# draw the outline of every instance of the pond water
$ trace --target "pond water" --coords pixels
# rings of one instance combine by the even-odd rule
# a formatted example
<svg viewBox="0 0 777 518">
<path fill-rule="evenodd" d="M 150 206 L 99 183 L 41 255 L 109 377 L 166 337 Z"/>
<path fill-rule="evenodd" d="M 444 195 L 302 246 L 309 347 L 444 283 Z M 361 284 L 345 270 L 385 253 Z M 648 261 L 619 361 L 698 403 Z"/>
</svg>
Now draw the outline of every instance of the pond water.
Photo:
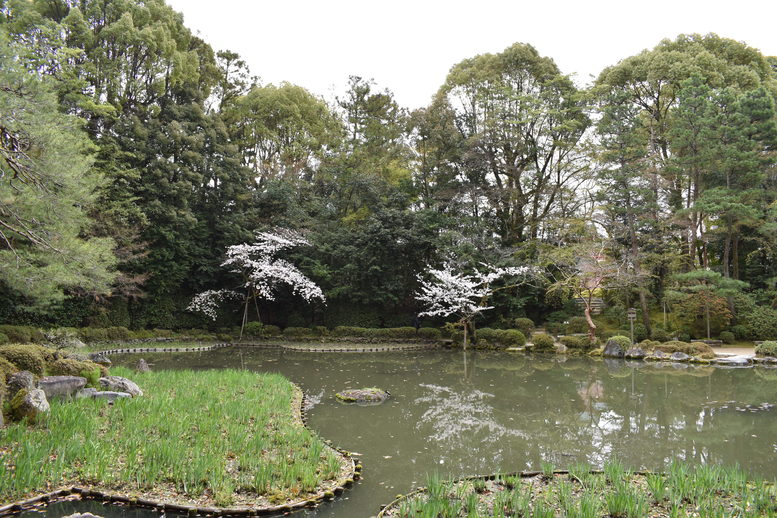
<svg viewBox="0 0 777 518">
<path fill-rule="evenodd" d="M 777 369 L 725 369 L 702 366 L 651 364 L 581 358 L 532 357 L 503 352 L 430 351 L 359 354 L 320 354 L 257 348 L 232 348 L 200 353 L 143 353 L 153 369 L 207 369 L 229 367 L 281 373 L 304 388 L 312 406 L 308 411 L 309 425 L 323 437 L 348 450 L 359 453 L 364 466 L 363 479 L 335 501 L 297 516 L 360 518 L 372 516 L 397 495 L 424 484 L 427 474 L 435 471 L 446 477 L 520 470 L 539 470 L 545 461 L 562 470 L 579 461 L 598 467 L 614 456 L 631 468 L 660 469 L 675 458 L 690 463 L 738 464 L 754 475 L 777 479 L 777 406 Z M 344 405 L 333 397 L 341 388 L 382 387 L 393 394 L 388 402 L 375 406 Z M 114 356 L 114 363 L 132 365 L 139 356 Z M 54 518 L 66 514 L 52 508 L 48 514 Z"/>
</svg>

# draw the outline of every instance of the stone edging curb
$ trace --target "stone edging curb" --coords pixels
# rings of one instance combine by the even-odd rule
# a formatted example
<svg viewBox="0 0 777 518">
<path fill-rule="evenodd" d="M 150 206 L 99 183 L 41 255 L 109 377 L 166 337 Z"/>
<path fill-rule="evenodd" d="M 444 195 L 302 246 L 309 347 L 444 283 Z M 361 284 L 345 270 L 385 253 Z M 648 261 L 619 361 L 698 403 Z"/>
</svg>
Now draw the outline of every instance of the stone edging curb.
<svg viewBox="0 0 777 518">
<path fill-rule="evenodd" d="M 335 495 L 339 495 L 361 477 L 362 466 L 354 461 L 349 452 L 332 445 L 331 441 L 322 439 L 317 433 L 308 427 L 306 414 L 304 409 L 305 401 L 304 391 L 297 385 L 293 383 L 294 391 L 294 399 L 295 419 L 334 451 L 349 464 L 346 474 L 337 479 L 334 488 L 320 491 L 311 497 L 294 502 L 265 507 L 238 507 L 224 508 L 168 503 L 123 495 L 107 493 L 88 488 L 74 487 L 59 490 L 0 507 L 0 517 L 14 515 L 41 505 L 65 500 L 72 496 L 77 495 L 81 498 L 117 504 L 156 509 L 160 511 L 187 514 L 191 516 L 199 515 L 218 516 L 260 516 L 285 513 L 304 508 L 314 507 L 323 502 L 334 499 Z M 219 346 L 212 346 L 207 349 L 217 348 Z"/>
</svg>

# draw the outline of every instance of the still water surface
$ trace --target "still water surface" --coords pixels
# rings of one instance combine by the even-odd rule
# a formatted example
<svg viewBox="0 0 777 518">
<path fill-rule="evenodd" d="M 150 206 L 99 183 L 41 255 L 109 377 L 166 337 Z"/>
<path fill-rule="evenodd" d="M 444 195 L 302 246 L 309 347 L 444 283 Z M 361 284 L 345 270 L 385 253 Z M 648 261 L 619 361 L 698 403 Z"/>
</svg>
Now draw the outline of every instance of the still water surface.
<svg viewBox="0 0 777 518">
<path fill-rule="evenodd" d="M 308 424 L 323 437 L 348 450 L 361 454 L 364 478 L 338 500 L 298 516 L 365 518 L 377 514 L 380 506 L 424 483 L 428 474 L 435 471 L 446 477 L 520 470 L 538 470 L 545 461 L 561 470 L 578 461 L 598 467 L 614 456 L 632 468 L 660 469 L 675 458 L 690 463 L 739 464 L 753 474 L 777 479 L 777 408 L 767 405 L 777 403 L 777 369 L 726 369 L 680 365 L 660 365 L 580 358 L 532 357 L 503 352 L 474 352 L 451 351 L 335 354 L 291 352 L 277 349 L 235 348 L 199 353 L 158 353 L 142 355 L 156 369 L 193 369 L 244 368 L 261 372 L 279 372 L 300 385 L 309 397 Z M 343 405 L 333 395 L 342 388 L 381 387 L 392 393 L 390 401 L 378 406 Z M 114 363 L 132 365 L 139 356 L 114 356 Z M 48 518 L 57 518 L 66 514 L 53 506 Z M 150 513 L 130 518 L 146 518 Z"/>
</svg>

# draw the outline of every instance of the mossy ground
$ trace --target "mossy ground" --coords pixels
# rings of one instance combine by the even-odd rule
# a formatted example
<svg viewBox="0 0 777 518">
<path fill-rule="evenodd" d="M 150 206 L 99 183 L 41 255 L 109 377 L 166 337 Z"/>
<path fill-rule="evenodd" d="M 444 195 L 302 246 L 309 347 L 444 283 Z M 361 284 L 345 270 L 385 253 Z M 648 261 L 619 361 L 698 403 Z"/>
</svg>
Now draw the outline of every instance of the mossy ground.
<svg viewBox="0 0 777 518">
<path fill-rule="evenodd" d="M 330 488 L 347 467 L 344 459 L 303 426 L 295 409 L 301 398 L 300 390 L 280 375 L 229 370 L 209 371 L 171 371 L 136 374 L 124 369 L 113 369 L 112 373 L 132 378 L 144 389 L 144 397 L 116 401 L 112 407 L 103 402 L 85 399 L 63 403 L 53 402 L 49 419 L 42 425 L 13 424 L 0 431 L 0 504 L 19 500 L 33 494 L 76 485 L 160 501 L 210 506 L 251 505 L 264 506 L 305 498 L 316 490 Z"/>
<path fill-rule="evenodd" d="M 474 479 L 443 483 L 438 476 L 431 476 L 425 490 L 401 499 L 382 512 L 381 517 L 449 518 L 530 516 L 552 518 L 560 516 L 594 518 L 612 517 L 627 518 L 662 517 L 761 517 L 777 515 L 775 484 L 749 479 L 741 470 L 707 466 L 692 470 L 681 464 L 674 464 L 667 474 L 633 474 L 615 462 L 605 467 L 604 472 L 596 474 L 581 466 L 567 474 L 548 472 L 533 477 L 504 476 L 493 479 Z"/>
</svg>

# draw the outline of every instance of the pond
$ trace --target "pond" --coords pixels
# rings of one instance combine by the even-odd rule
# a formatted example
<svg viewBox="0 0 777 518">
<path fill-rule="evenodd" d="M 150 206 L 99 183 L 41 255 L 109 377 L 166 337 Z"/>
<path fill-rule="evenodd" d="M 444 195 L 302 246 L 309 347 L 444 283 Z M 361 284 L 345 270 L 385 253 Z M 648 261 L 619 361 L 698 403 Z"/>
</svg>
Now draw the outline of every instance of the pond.
<svg viewBox="0 0 777 518">
<path fill-rule="evenodd" d="M 281 373 L 302 387 L 309 397 L 308 424 L 323 437 L 361 456 L 365 478 L 334 502 L 301 514 L 318 517 L 365 518 L 377 514 L 380 506 L 424 483 L 428 473 L 436 472 L 446 477 L 521 470 L 539 470 L 544 462 L 562 470 L 579 461 L 597 467 L 615 456 L 631 468 L 660 469 L 676 458 L 691 463 L 738 464 L 754 475 L 777 478 L 777 406 L 777 368 L 728 369 L 678 364 L 651 364 L 613 360 L 532 356 L 503 352 L 467 352 L 452 350 L 414 352 L 330 354 L 297 352 L 260 348 L 231 348 L 199 353 L 143 353 L 153 369 L 209 369 L 229 367 Z M 343 388 L 382 387 L 393 395 L 387 402 L 376 406 L 345 405 L 336 400 L 335 393 Z M 139 355 L 113 356 L 114 363 L 134 365 Z M 50 518 L 67 514 L 52 507 Z"/>
</svg>

